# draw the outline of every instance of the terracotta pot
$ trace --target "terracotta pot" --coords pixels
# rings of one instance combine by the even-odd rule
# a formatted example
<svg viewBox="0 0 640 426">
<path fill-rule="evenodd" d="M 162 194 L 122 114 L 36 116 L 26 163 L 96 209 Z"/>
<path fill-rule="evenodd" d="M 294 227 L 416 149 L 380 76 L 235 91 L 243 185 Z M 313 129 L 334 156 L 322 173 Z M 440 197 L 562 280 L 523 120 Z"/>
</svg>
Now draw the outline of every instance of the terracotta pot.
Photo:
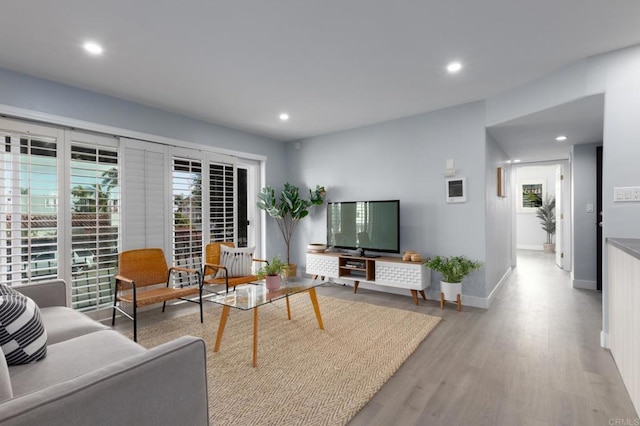
<svg viewBox="0 0 640 426">
<path fill-rule="evenodd" d="M 450 283 L 445 281 L 441 281 L 441 292 L 444 293 L 444 299 L 448 301 L 457 301 L 457 295 L 461 293 L 462 283 Z"/>
<path fill-rule="evenodd" d="M 278 275 L 270 275 L 265 277 L 266 287 L 267 289 L 271 291 L 279 289 L 281 286 L 281 277 Z"/>
</svg>

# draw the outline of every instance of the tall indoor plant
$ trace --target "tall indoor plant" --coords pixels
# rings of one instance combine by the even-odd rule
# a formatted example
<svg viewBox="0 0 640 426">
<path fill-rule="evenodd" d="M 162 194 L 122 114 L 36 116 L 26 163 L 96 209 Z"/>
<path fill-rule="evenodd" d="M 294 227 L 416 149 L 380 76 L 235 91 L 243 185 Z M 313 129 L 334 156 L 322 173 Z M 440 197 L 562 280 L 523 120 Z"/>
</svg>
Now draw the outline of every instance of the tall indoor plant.
<svg viewBox="0 0 640 426">
<path fill-rule="evenodd" d="M 464 256 L 454 256 L 448 257 L 436 256 L 432 258 L 428 258 L 423 265 L 444 275 L 441 281 L 441 308 L 444 308 L 444 300 L 457 301 L 459 311 L 461 308 L 461 289 L 463 279 L 473 271 L 480 268 L 483 262 L 473 261 Z"/>
<path fill-rule="evenodd" d="M 280 230 L 286 245 L 286 256 L 287 264 L 291 265 L 290 258 L 290 244 L 294 233 L 299 221 L 308 215 L 311 207 L 323 204 L 326 192 L 324 187 L 317 185 L 315 191 L 309 190 L 309 199 L 304 199 L 300 197 L 299 188 L 287 182 L 278 197 L 277 197 L 274 189 L 270 186 L 263 187 L 258 195 L 257 207 L 267 212 L 276 222 Z M 289 271 L 290 275 L 295 275 L 295 265 Z"/>
<path fill-rule="evenodd" d="M 552 238 L 556 231 L 556 215 L 555 213 L 556 201 L 555 197 L 551 197 L 547 196 L 540 207 L 536 210 L 536 216 L 540 219 L 540 223 L 547 236 L 546 239 L 546 243 L 543 244 L 544 252 L 549 253 L 553 253 L 555 250 L 555 245 Z"/>
</svg>

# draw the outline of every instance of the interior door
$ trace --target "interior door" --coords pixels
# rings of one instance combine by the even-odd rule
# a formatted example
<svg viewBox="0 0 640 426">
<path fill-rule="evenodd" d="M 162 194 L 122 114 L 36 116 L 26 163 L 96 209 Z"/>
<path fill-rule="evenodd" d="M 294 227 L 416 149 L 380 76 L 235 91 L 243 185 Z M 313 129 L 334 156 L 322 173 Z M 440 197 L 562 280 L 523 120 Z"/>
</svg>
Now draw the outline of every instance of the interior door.
<svg viewBox="0 0 640 426">
<path fill-rule="evenodd" d="M 556 170 L 555 188 L 556 208 L 555 210 L 556 214 L 556 231 L 555 235 L 556 247 L 556 264 L 562 269 L 564 269 L 563 260 L 564 260 L 563 251 L 563 238 L 564 221 L 562 191 L 563 168 L 560 164 Z"/>
</svg>

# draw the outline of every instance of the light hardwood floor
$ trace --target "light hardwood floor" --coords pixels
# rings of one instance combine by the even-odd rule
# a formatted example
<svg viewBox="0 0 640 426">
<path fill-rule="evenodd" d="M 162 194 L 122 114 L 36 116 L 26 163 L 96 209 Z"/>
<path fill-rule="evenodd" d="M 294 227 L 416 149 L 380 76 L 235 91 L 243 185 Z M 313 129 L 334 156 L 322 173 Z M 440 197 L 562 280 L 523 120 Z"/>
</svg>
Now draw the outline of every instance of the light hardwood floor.
<svg viewBox="0 0 640 426">
<path fill-rule="evenodd" d="M 441 310 L 437 300 L 421 301 L 419 306 L 414 306 L 410 293 L 400 296 L 361 288 L 354 295 L 351 287 L 332 284 L 319 287 L 317 294 L 420 312 L 442 317 L 442 321 L 396 373 L 349 424 L 354 425 L 594 425 L 640 424 L 610 353 L 600 347 L 601 315 L 601 294 L 592 291 L 572 289 L 569 274 L 556 267 L 552 256 L 539 252 L 523 251 L 519 253 L 518 266 L 499 292 L 489 310 L 466 307 L 459 313 L 451 303 Z M 169 307 L 163 316 L 156 310 L 141 314 L 140 327 L 170 316 L 197 311 L 196 306 L 188 304 L 180 307 Z M 119 320 L 116 327 L 123 330 L 132 326 L 129 321 Z"/>
</svg>

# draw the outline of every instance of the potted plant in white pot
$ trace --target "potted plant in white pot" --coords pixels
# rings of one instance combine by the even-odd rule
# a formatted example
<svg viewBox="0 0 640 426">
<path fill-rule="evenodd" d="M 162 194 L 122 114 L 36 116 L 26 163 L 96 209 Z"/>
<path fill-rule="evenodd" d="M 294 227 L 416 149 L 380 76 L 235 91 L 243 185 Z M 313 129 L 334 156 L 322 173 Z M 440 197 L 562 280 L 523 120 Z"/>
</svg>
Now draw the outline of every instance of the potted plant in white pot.
<svg viewBox="0 0 640 426">
<path fill-rule="evenodd" d="M 441 308 L 443 308 L 445 300 L 457 302 L 459 311 L 461 308 L 461 289 L 463 279 L 473 271 L 480 268 L 483 262 L 473 261 L 464 256 L 455 256 L 447 257 L 437 256 L 432 258 L 428 258 L 424 263 L 425 266 L 442 274 L 443 278 L 441 281 Z"/>
<path fill-rule="evenodd" d="M 287 272 L 289 276 L 296 276 L 296 265 L 291 265 L 290 252 L 290 244 L 295 230 L 300 220 L 307 216 L 311 207 L 323 204 L 326 193 L 325 188 L 317 185 L 314 191 L 309 190 L 309 199 L 304 199 L 299 196 L 299 188 L 287 182 L 281 192 L 279 197 L 276 197 L 274 189 L 270 186 L 263 187 L 258 195 L 257 207 L 267 212 L 276 222 L 284 239 L 286 247 L 286 261 L 289 266 Z"/>
<path fill-rule="evenodd" d="M 256 276 L 260 279 L 265 279 L 267 289 L 271 291 L 280 288 L 281 284 L 281 274 L 287 269 L 287 264 L 280 259 L 278 256 L 272 258 L 269 262 L 256 272 Z"/>
<path fill-rule="evenodd" d="M 545 253 L 555 253 L 555 243 L 553 243 L 553 236 L 556 231 L 556 217 L 555 212 L 556 202 L 555 197 L 551 197 L 547 196 L 542 203 L 542 205 L 537 209 L 536 214 L 540 221 L 542 228 L 546 233 L 546 243 L 543 243 L 543 248 Z"/>
</svg>

